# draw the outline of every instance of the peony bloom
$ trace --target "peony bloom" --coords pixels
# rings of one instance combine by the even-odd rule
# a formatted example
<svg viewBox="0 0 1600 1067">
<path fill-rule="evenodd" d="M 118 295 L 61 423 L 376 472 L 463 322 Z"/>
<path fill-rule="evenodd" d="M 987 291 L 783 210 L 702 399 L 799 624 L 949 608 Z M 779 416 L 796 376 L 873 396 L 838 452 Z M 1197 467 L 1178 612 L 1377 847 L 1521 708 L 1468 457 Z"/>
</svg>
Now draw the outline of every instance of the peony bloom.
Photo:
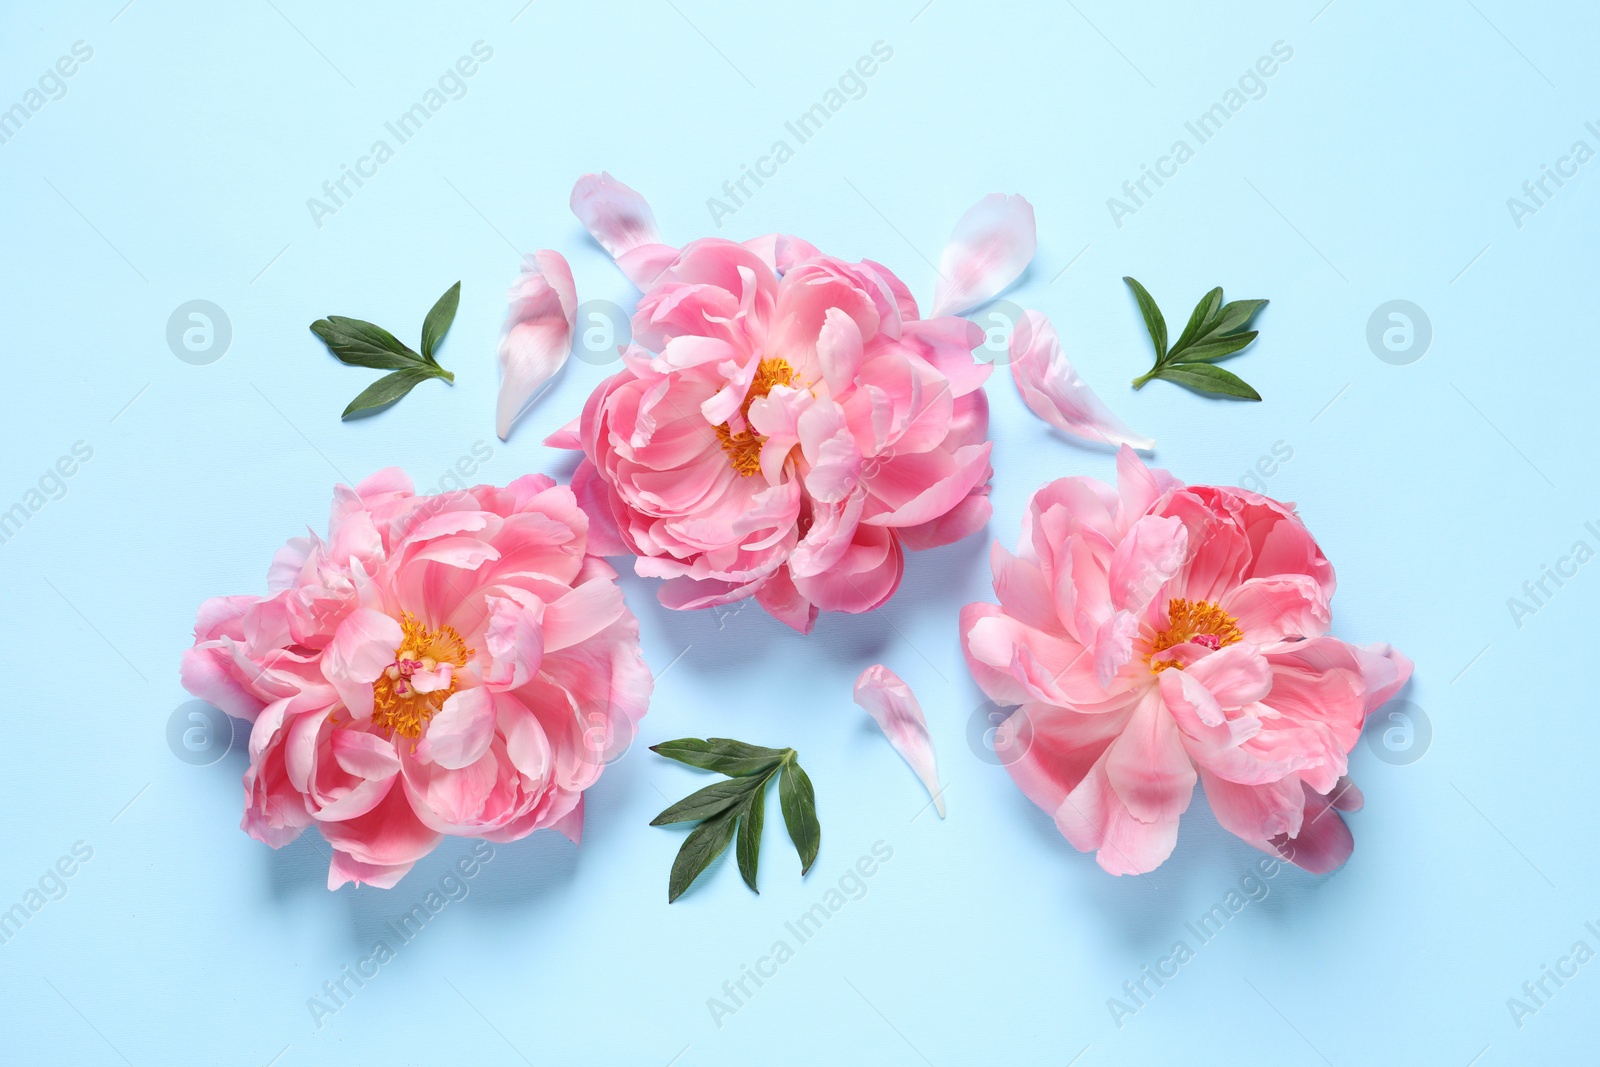
<svg viewBox="0 0 1600 1067">
<path fill-rule="evenodd" d="M 653 682 L 639 651 L 638 628 L 605 561 L 587 552 L 588 522 L 569 490 L 540 475 L 525 476 L 502 489 L 489 486 L 419 498 L 405 474 L 390 468 L 352 488 L 336 486 L 328 538 L 295 538 L 277 552 L 268 574 L 269 595 L 208 599 L 198 611 L 195 645 L 183 655 L 182 682 L 191 693 L 252 724 L 243 830 L 278 848 L 315 823 L 333 848 L 329 889 L 351 882 L 390 888 L 447 833 L 505 842 L 551 826 L 577 841 L 582 825 L 582 792 L 599 778 L 607 755 L 626 746 L 647 706 Z"/>
<path fill-rule="evenodd" d="M 1352 836 L 1336 810 L 1354 810 L 1362 799 L 1346 777 L 1347 759 L 1369 713 L 1391 697 L 1411 676 L 1411 662 L 1387 645 L 1356 647 L 1329 635 L 1334 570 L 1291 507 L 1244 489 L 1184 485 L 1165 471 L 1148 469 L 1125 447 L 1118 454 L 1119 487 L 1080 477 L 1057 479 L 1032 496 L 1016 556 L 995 545 L 991 557 L 998 606 L 979 602 L 962 610 L 962 645 L 974 678 L 993 701 L 1019 707 L 995 734 L 995 750 L 1027 797 L 1052 815 L 1064 836 L 1113 874 L 1146 873 L 1167 859 L 1198 780 L 1220 824 L 1254 846 L 1319 874 L 1339 867 L 1353 850 Z"/>
<path fill-rule="evenodd" d="M 773 616 L 808 633 L 820 610 L 865 612 L 884 604 L 900 583 L 905 551 L 948 544 L 981 529 L 990 515 L 988 409 L 982 386 L 991 369 L 971 356 L 982 331 L 952 314 L 924 320 L 904 282 L 876 262 L 845 263 L 796 238 L 775 235 L 740 243 L 713 238 L 694 241 L 680 251 L 660 243 L 648 205 L 634 191 L 604 175 L 579 180 L 573 209 L 643 290 L 621 371 L 596 388 L 579 420 L 548 443 L 584 451 L 573 481 L 606 554 L 635 554 L 637 573 L 666 579 L 659 599 L 673 609 L 709 608 L 752 596 Z M 1033 251 L 1033 212 L 1020 197 L 990 197 L 953 239 L 940 308 L 955 313 L 993 296 L 1019 274 Z"/>
</svg>

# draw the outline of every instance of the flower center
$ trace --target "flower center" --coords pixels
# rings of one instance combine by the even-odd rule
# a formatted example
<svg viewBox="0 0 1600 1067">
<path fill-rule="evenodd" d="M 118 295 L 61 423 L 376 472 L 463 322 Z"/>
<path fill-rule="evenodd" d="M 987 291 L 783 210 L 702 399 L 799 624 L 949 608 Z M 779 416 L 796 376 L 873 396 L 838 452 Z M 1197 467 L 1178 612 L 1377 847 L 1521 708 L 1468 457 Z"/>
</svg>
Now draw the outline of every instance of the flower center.
<svg viewBox="0 0 1600 1067">
<path fill-rule="evenodd" d="M 457 689 L 455 673 L 465 665 L 475 651 L 466 647 L 458 632 L 450 625 L 428 630 L 408 612 L 401 615 L 402 643 L 393 663 L 385 669 L 374 684 L 373 724 L 413 739 L 420 736 L 424 727 Z"/>
<path fill-rule="evenodd" d="M 754 401 L 767 395 L 777 385 L 793 385 L 795 371 L 785 358 L 762 358 L 758 366 L 740 409 L 745 428 L 735 432 L 728 423 L 719 424 L 715 429 L 719 443 L 728 456 L 731 465 L 741 476 L 748 477 L 760 472 L 760 448 L 766 439 L 749 428 L 747 412 Z"/>
<path fill-rule="evenodd" d="M 1168 603 L 1168 627 L 1154 635 L 1145 659 L 1154 674 L 1180 664 L 1170 660 L 1150 663 L 1154 656 L 1176 646 L 1189 642 L 1214 650 L 1240 641 L 1244 636 L 1237 624 L 1237 619 L 1223 611 L 1216 603 L 1175 598 Z"/>
</svg>

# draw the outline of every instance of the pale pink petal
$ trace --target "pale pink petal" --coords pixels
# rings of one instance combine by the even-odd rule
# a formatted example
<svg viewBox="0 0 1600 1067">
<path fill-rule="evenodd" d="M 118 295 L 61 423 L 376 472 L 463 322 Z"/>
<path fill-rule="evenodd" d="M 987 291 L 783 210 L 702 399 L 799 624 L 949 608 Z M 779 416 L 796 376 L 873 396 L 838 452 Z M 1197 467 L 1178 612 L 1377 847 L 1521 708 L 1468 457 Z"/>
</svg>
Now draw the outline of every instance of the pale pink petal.
<svg viewBox="0 0 1600 1067">
<path fill-rule="evenodd" d="M 1055 329 L 1046 316 L 1029 309 L 1014 329 L 1010 341 L 1010 361 L 1014 382 L 1026 405 L 1039 417 L 1059 429 L 1082 439 L 1114 446 L 1124 445 L 1143 450 L 1151 450 L 1155 443 L 1153 439 L 1135 433 L 1113 414 L 1081 378 L 1065 355 Z"/>
<path fill-rule="evenodd" d="M 334 755 L 340 767 L 348 773 L 366 779 L 381 779 L 393 776 L 400 768 L 400 761 L 396 753 L 393 741 L 378 735 L 355 729 L 337 729 L 332 732 L 331 742 Z"/>
<path fill-rule="evenodd" d="M 571 350 L 577 305 L 575 286 L 569 265 L 557 251 L 543 250 L 525 258 L 520 276 L 510 290 L 508 315 L 499 349 L 501 379 L 496 418 L 498 437 L 507 439 L 513 422 L 533 400 L 541 387 L 565 365 Z"/>
<path fill-rule="evenodd" d="M 614 581 L 589 581 L 546 605 L 543 620 L 544 647 L 547 652 L 553 652 L 579 644 L 605 629 L 627 612 L 622 592 Z"/>
<path fill-rule="evenodd" d="M 838 308 L 829 308 L 826 313 L 826 319 L 817 339 L 817 355 L 825 379 L 833 395 L 838 398 L 853 386 L 862 361 L 863 351 L 861 330 L 852 317 Z"/>
<path fill-rule="evenodd" d="M 582 175 L 573 186 L 570 202 L 572 211 L 596 240 L 614 259 L 642 245 L 660 244 L 660 236 L 652 210 L 641 195 L 606 172 Z"/>
<path fill-rule="evenodd" d="M 323 672 L 355 719 L 365 719 L 371 715 L 373 704 L 373 683 L 394 660 L 402 639 L 402 628 L 393 618 L 371 608 L 359 608 L 341 622 L 323 657 Z"/>
<path fill-rule="evenodd" d="M 545 650 L 541 619 L 542 602 L 533 599 L 530 607 L 506 597 L 490 595 L 484 599 L 489 616 L 483 639 L 489 658 L 484 674 L 485 685 L 494 690 L 512 689 L 527 684 L 538 671 Z"/>
<path fill-rule="evenodd" d="M 990 194 L 971 207 L 957 223 L 941 257 L 940 276 L 929 318 L 962 314 L 999 294 L 1022 274 L 1036 252 L 1036 226 L 1032 205 L 1020 195 Z"/>
<path fill-rule="evenodd" d="M 937 774 L 936 757 L 924 714 L 917 699 L 904 681 L 883 665 L 872 665 L 858 677 L 854 687 L 854 699 L 878 724 L 892 745 L 902 756 L 925 785 L 941 818 L 945 817 L 946 811 Z"/>
<path fill-rule="evenodd" d="M 464 768 L 480 759 L 487 750 L 494 735 L 495 719 L 494 701 L 487 687 L 480 686 L 453 693 L 428 724 L 426 732 L 417 749 L 418 758 L 452 770 Z"/>
<path fill-rule="evenodd" d="M 807 491 L 820 502 L 831 504 L 843 501 L 855 487 L 862 465 L 861 452 L 847 422 L 842 408 L 833 401 L 820 401 L 807 408 L 798 419 L 799 438 L 803 454 L 810 465 L 805 481 Z"/>
</svg>

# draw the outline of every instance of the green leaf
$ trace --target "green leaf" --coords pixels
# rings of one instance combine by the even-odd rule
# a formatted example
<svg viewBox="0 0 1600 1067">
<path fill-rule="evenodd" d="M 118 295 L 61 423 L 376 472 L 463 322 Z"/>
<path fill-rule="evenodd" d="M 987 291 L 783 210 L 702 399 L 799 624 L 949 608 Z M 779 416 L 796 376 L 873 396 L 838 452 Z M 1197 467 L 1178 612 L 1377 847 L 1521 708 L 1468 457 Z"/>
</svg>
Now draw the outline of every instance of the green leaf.
<svg viewBox="0 0 1600 1067">
<path fill-rule="evenodd" d="M 817 819 L 814 793 L 811 781 L 799 764 L 791 761 L 785 764 L 780 782 L 780 803 L 788 832 L 802 863 L 802 876 L 809 871 L 817 856 L 820 845 L 820 826 Z"/>
<path fill-rule="evenodd" d="M 1206 294 L 1195 307 L 1183 332 L 1173 346 L 1174 353 L 1190 344 L 1212 320 L 1222 302 L 1223 292 L 1222 287 L 1217 287 Z"/>
<path fill-rule="evenodd" d="M 780 774 L 780 802 L 787 827 L 801 860 L 803 877 L 814 862 L 821 842 L 813 788 L 793 749 L 765 748 L 726 738 L 682 738 L 652 746 L 652 751 L 676 761 L 731 775 L 669 806 L 652 821 L 652 826 L 703 819 L 683 844 L 675 860 L 669 881 L 669 903 L 674 901 L 732 839 L 737 825 L 738 842 L 736 856 L 742 879 L 752 891 L 759 892 L 757 882 L 760 847 L 764 822 L 767 785 Z"/>
<path fill-rule="evenodd" d="M 332 316 L 314 322 L 310 327 L 325 343 L 336 358 L 349 365 L 392 370 L 414 368 L 424 364 L 421 358 L 387 331 L 371 323 L 341 316 Z"/>
<path fill-rule="evenodd" d="M 671 805 L 652 820 L 651 825 L 658 826 L 712 818 L 744 802 L 752 792 L 764 786 L 766 779 L 759 777 L 740 777 L 714 783 Z"/>
<path fill-rule="evenodd" d="M 1156 376 L 1202 392 L 1255 401 L 1261 400 L 1260 395 L 1244 381 L 1225 369 L 1206 363 L 1181 363 L 1164 367 L 1155 372 Z"/>
<path fill-rule="evenodd" d="M 1244 333 L 1206 339 L 1185 349 L 1166 365 L 1171 366 L 1183 363 L 1214 362 L 1240 351 L 1254 341 L 1258 335 L 1255 330 Z"/>
<path fill-rule="evenodd" d="M 423 326 L 421 343 L 422 347 L 422 357 L 430 363 L 437 366 L 434 356 L 435 348 L 451 327 L 458 308 L 460 293 L 460 282 L 458 281 L 440 297 L 426 317 Z"/>
<path fill-rule="evenodd" d="M 1199 391 L 1260 401 L 1259 394 L 1235 375 L 1210 365 L 1245 349 L 1258 338 L 1258 332 L 1245 330 L 1251 319 L 1269 302 L 1265 300 L 1244 300 L 1223 304 L 1223 288 L 1215 287 L 1202 297 L 1193 310 L 1183 332 L 1169 350 L 1162 352 L 1158 345 L 1158 356 L 1149 371 L 1132 381 L 1136 390 L 1152 379 L 1163 378 Z M 1160 314 L 1143 288 L 1133 278 L 1124 278 L 1137 295 L 1148 328 L 1154 333 L 1152 318 L 1160 322 Z"/>
<path fill-rule="evenodd" d="M 770 776 L 762 779 L 762 787 L 752 794 L 741 816 L 736 848 L 736 857 L 742 878 L 751 890 L 759 893 L 757 885 L 757 870 L 764 820 L 766 782 L 770 780 Z"/>
<path fill-rule="evenodd" d="M 1243 329 L 1258 312 L 1270 302 L 1264 299 L 1237 301 L 1231 302 L 1221 309 L 1221 313 L 1209 334 L 1217 337 L 1234 334 Z"/>
<path fill-rule="evenodd" d="M 711 738 L 705 739 L 683 738 L 651 746 L 651 750 L 664 757 L 693 766 L 737 777 L 758 773 L 770 769 L 792 751 L 760 747 L 725 738 Z"/>
<path fill-rule="evenodd" d="M 444 372 L 425 367 L 398 370 L 379 379 L 355 397 L 345 409 L 341 418 L 346 419 L 359 412 L 381 408 L 396 402 L 410 392 L 417 384 L 430 378 L 439 376 Z"/>
<path fill-rule="evenodd" d="M 1167 328 L 1161 312 L 1153 299 L 1141 283 L 1129 276 L 1124 276 L 1123 280 L 1132 289 L 1154 346 L 1158 363 L 1164 359 L 1167 353 Z"/>
<path fill-rule="evenodd" d="M 727 848 L 735 833 L 739 809 L 730 809 L 702 823 L 689 833 L 675 858 L 670 874 L 668 898 L 669 904 L 676 900 L 711 862 Z"/>
</svg>

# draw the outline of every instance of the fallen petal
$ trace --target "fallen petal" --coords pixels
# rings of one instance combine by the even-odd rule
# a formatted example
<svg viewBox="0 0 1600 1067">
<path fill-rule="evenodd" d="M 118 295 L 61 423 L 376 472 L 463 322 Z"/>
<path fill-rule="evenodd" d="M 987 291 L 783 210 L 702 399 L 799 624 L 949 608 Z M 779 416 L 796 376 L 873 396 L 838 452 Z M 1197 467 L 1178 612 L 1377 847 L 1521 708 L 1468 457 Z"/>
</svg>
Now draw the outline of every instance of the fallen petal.
<svg viewBox="0 0 1600 1067">
<path fill-rule="evenodd" d="M 937 774 L 935 753 L 920 704 L 905 682 L 883 665 L 872 665 L 861 674 L 854 686 L 854 699 L 878 724 L 891 743 L 913 769 L 928 790 L 941 818 L 945 817 L 945 807 Z"/>
<path fill-rule="evenodd" d="M 507 320 L 499 351 L 501 379 L 497 413 L 497 435 L 506 440 L 513 422 L 531 402 L 538 391 L 564 365 L 570 352 L 577 304 L 574 280 L 567 262 L 557 251 L 543 250 L 525 258 L 521 274 L 510 290 Z"/>
<path fill-rule="evenodd" d="M 607 173 L 583 175 L 575 184 L 570 199 L 571 209 L 592 236 L 613 258 L 622 270 L 641 290 L 649 288 L 664 269 L 677 258 L 678 250 L 661 242 L 653 212 L 642 196 Z"/>
<path fill-rule="evenodd" d="M 1014 382 L 1025 403 L 1038 416 L 1057 428 L 1086 440 L 1148 451 L 1154 448 L 1154 440 L 1136 433 L 1117 418 L 1079 376 L 1065 355 L 1054 327 L 1044 314 L 1029 309 L 1015 328 L 1010 341 L 1010 361 Z"/>
<path fill-rule="evenodd" d="M 1020 276 L 1035 254 L 1037 242 L 1033 207 L 1020 195 L 989 194 L 967 211 L 957 223 L 941 257 L 940 273 L 930 317 L 960 315 L 996 296 Z"/>
</svg>

